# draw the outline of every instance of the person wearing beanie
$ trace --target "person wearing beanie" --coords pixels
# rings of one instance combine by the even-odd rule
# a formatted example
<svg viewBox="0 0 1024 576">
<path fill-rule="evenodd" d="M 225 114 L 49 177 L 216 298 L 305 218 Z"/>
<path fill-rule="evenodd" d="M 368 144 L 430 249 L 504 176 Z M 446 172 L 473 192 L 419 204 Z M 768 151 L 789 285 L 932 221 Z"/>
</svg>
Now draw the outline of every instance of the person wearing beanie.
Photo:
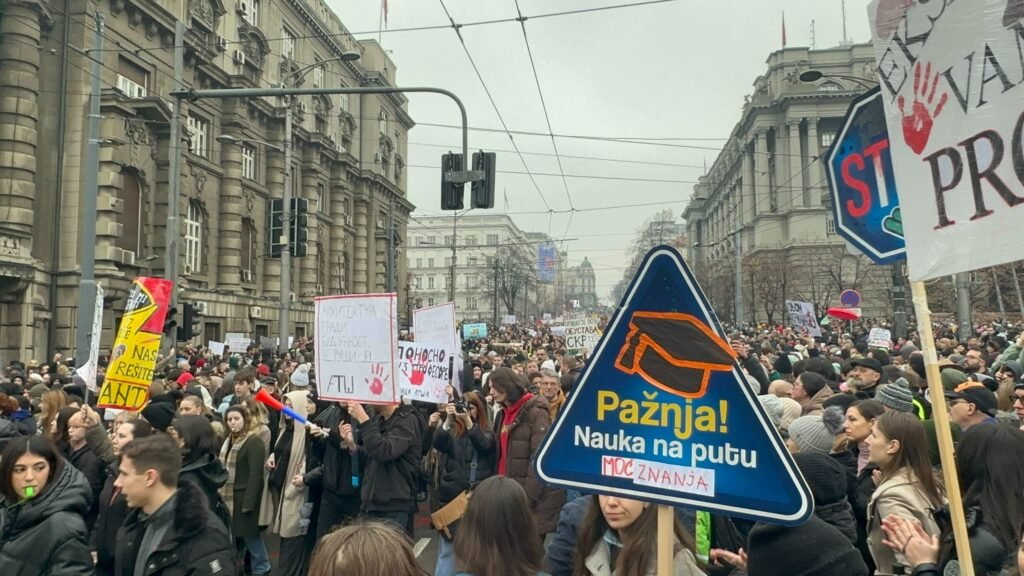
<svg viewBox="0 0 1024 576">
<path fill-rule="evenodd" d="M 170 403 L 160 402 L 152 403 L 152 402 L 141 410 L 141 417 L 147 421 L 153 428 L 165 433 L 170 426 L 175 416 L 175 406 Z"/>
<path fill-rule="evenodd" d="M 299 365 L 290 377 L 290 381 L 293 386 L 299 388 L 305 388 L 309 386 L 309 373 L 310 365 L 304 363 Z"/>
<path fill-rule="evenodd" d="M 829 433 L 822 421 L 822 415 L 800 416 L 790 424 L 788 430 L 789 437 L 786 442 L 791 453 L 800 453 L 813 452 L 827 455 L 832 449 L 835 435 Z"/>
<path fill-rule="evenodd" d="M 778 397 L 771 394 L 764 395 L 759 395 L 758 398 L 776 430 L 780 428 L 783 414 L 783 407 Z"/>
<path fill-rule="evenodd" d="M 782 415 L 780 423 L 780 431 L 787 431 L 792 422 L 800 416 L 802 408 L 798 402 L 790 398 L 779 398 L 779 402 L 782 407 Z"/>
<path fill-rule="evenodd" d="M 953 368 L 946 368 L 941 371 L 940 377 L 944 391 L 947 392 L 951 392 L 960 385 L 968 381 L 968 377 L 960 370 Z"/>
<path fill-rule="evenodd" d="M 875 396 L 875 399 L 882 403 L 888 410 L 909 413 L 915 413 L 914 398 L 912 393 L 906 384 L 906 380 L 900 379 L 895 383 L 879 386 Z"/>
<path fill-rule="evenodd" d="M 869 576 L 869 571 L 859 553 L 839 530 L 813 515 L 807 522 L 795 527 L 787 527 L 761 523 L 755 524 L 748 535 L 748 551 L 744 560 L 742 556 L 718 550 L 712 550 L 712 559 L 725 561 L 746 569 L 749 576 Z"/>
<path fill-rule="evenodd" d="M 787 354 L 784 353 L 779 355 L 775 362 L 773 364 L 773 369 L 779 375 L 777 379 L 781 379 L 789 381 L 793 381 L 793 367 L 791 359 Z"/>
<path fill-rule="evenodd" d="M 194 376 L 189 372 L 183 372 L 177 377 L 175 381 L 179 387 L 183 389 L 187 387 L 190 381 L 194 380 Z"/>
<path fill-rule="evenodd" d="M 844 413 L 853 404 L 859 400 L 854 395 L 850 394 L 840 393 L 841 394 L 836 394 L 825 400 L 822 404 L 823 409 L 827 409 L 831 407 L 837 407 Z"/>
<path fill-rule="evenodd" d="M 829 456 L 816 453 L 796 453 L 793 457 L 812 493 L 815 507 L 815 515 L 836 528 L 854 545 L 857 540 L 857 528 L 851 505 L 847 498 L 848 474 L 844 466 Z"/>
</svg>

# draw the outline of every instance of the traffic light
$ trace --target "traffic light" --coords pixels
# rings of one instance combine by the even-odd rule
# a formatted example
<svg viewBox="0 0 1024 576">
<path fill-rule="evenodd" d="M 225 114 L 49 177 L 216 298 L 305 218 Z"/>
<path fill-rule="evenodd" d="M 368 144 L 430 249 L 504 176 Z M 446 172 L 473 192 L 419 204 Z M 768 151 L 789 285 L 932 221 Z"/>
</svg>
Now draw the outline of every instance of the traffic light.
<svg viewBox="0 0 1024 576">
<path fill-rule="evenodd" d="M 471 208 L 477 208 L 490 209 L 494 207 L 495 199 L 495 174 L 496 154 L 492 152 L 485 152 L 481 151 L 473 154 L 472 161 L 474 171 L 484 171 L 484 179 L 471 182 Z"/>
<path fill-rule="evenodd" d="M 269 256 L 273 258 L 280 257 L 284 245 L 282 241 L 284 234 L 283 209 L 283 199 L 270 199 L 268 202 L 268 224 L 267 228 L 269 236 L 267 244 L 269 248 Z"/>
<path fill-rule="evenodd" d="M 170 307 L 167 312 L 163 327 L 163 334 L 168 337 L 171 337 L 175 336 L 175 329 L 177 325 L 176 317 L 178 310 L 174 307 Z"/>
<path fill-rule="evenodd" d="M 188 341 L 201 334 L 202 313 L 197 305 L 192 303 L 184 303 L 183 308 L 183 320 L 182 325 L 177 328 L 177 341 Z"/>
<path fill-rule="evenodd" d="M 442 180 L 441 210 L 459 210 L 463 209 L 464 192 L 465 188 L 464 183 L 460 183 L 448 182 L 447 177 L 450 172 L 462 171 L 464 163 L 462 155 L 458 154 L 449 153 L 443 155 L 441 160 Z"/>
<path fill-rule="evenodd" d="M 290 244 L 292 257 L 303 257 L 307 255 L 308 230 L 308 210 L 309 200 L 302 198 L 292 199 L 291 209 L 293 221 L 291 241 Z"/>
</svg>

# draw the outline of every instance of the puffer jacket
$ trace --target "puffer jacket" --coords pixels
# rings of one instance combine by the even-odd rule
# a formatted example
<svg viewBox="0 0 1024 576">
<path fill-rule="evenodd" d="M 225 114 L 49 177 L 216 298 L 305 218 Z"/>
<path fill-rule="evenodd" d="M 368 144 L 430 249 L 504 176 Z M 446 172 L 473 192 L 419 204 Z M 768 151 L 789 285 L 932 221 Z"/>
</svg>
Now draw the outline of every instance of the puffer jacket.
<svg viewBox="0 0 1024 576">
<path fill-rule="evenodd" d="M 555 530 L 561 508 L 565 502 L 565 492 L 543 485 L 537 477 L 533 460 L 551 424 L 547 402 L 541 395 L 532 395 L 521 408 L 515 419 L 508 428 L 507 454 L 501 454 L 506 448 L 502 446 L 501 436 L 504 408 L 496 413 L 494 421 L 495 430 L 494 435 L 498 446 L 497 459 L 506 458 L 506 475 L 519 483 L 525 489 L 540 534 L 547 534 Z"/>
<path fill-rule="evenodd" d="M 97 557 L 96 565 L 97 573 L 101 576 L 113 575 L 116 547 L 117 533 L 129 512 L 125 496 L 113 485 L 118 475 L 118 467 L 115 465 L 108 468 L 106 481 L 99 497 L 99 511 L 92 535 L 92 546 L 96 553 Z"/>
<path fill-rule="evenodd" d="M 14 423 L 4 418 L 0 418 L 0 452 L 6 447 L 9 442 L 23 435 Z"/>
<path fill-rule="evenodd" d="M 440 426 L 434 434 L 433 445 L 442 455 L 439 463 L 440 473 L 438 492 L 439 504 L 445 505 L 464 491 L 471 488 L 470 481 L 472 462 L 475 453 L 477 459 L 475 483 L 478 484 L 495 473 L 496 465 L 496 446 L 493 432 L 475 425 L 461 437 L 456 437 L 452 430 L 445 430 Z"/>
<path fill-rule="evenodd" d="M 219 491 L 222 486 L 227 482 L 228 474 L 221 461 L 209 454 L 204 454 L 200 456 L 188 459 L 184 462 L 179 477 L 179 485 L 187 481 L 193 482 L 205 496 L 209 505 L 209 509 L 213 510 L 215 516 L 221 520 L 230 533 L 231 527 L 231 513 Z"/>
<path fill-rule="evenodd" d="M 67 461 L 63 461 L 57 474 L 36 498 L 24 502 L 16 503 L 0 500 L 0 574 L 7 576 L 83 576 L 95 573 L 88 545 L 88 534 L 83 516 L 88 512 L 93 495 L 85 477 Z"/>
<path fill-rule="evenodd" d="M 966 507 L 965 514 L 972 560 L 975 576 L 1002 576 L 1016 573 L 1009 570 L 1016 568 L 1016 546 L 1009 548 L 1005 547 L 987 525 L 979 506 L 972 505 Z M 956 552 L 948 506 L 936 510 L 934 515 L 942 530 L 940 537 L 940 555 L 943 574 L 960 573 L 959 561 L 956 557 Z"/>
<path fill-rule="evenodd" d="M 408 512 L 413 505 L 418 493 L 420 463 L 423 455 L 422 440 L 426 425 L 414 406 L 401 404 L 387 420 L 379 413 L 358 426 L 360 452 L 366 456 L 365 483 L 362 488 L 362 507 L 364 512 Z"/>
</svg>

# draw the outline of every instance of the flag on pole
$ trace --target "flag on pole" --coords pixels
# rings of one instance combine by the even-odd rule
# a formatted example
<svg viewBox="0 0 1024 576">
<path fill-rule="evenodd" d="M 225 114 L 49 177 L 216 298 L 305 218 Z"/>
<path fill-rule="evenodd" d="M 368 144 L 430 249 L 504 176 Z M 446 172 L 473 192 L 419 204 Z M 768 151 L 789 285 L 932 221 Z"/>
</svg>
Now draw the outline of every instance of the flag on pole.
<svg viewBox="0 0 1024 576">
<path fill-rule="evenodd" d="M 382 0 L 382 11 L 383 15 L 384 27 L 387 28 L 388 20 L 388 0 Z"/>
<path fill-rule="evenodd" d="M 784 49 L 787 44 L 787 40 L 784 10 L 782 13 L 782 45 Z M 386 20 L 386 11 L 385 13 L 385 22 Z M 385 4 L 386 6 L 386 0 L 384 0 Z"/>
</svg>

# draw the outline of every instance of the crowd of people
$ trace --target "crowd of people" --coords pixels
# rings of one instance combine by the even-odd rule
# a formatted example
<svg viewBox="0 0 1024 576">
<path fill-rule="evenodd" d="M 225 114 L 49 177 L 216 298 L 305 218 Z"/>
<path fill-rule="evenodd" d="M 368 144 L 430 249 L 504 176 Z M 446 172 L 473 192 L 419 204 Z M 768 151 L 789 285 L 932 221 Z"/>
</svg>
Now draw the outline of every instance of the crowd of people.
<svg viewBox="0 0 1024 576">
<path fill-rule="evenodd" d="M 136 413 L 95 407 L 95 394 L 77 382 L 59 354 L 48 363 L 11 361 L 0 376 L 0 574 L 16 576 L 97 574 L 122 576 L 198 574 L 423 576 L 411 539 L 417 518 L 430 517 L 439 544 L 434 576 L 640 576 L 654 573 L 658 506 L 611 495 L 580 494 L 540 482 L 532 462 L 551 424 L 558 419 L 588 360 L 584 351 L 569 350 L 545 322 L 491 327 L 489 339 L 464 341 L 464 376 L 441 405 L 412 402 L 373 407 L 318 399 L 313 342 L 302 337 L 284 354 L 255 347 L 218 356 L 203 348 L 185 347 L 159 366 L 146 406 Z M 938 326 L 936 337 L 944 399 L 930 396 L 919 339 L 913 334 L 886 347 L 869 347 L 867 326 L 828 326 L 819 339 L 779 326 L 726 327 L 742 373 L 789 449 L 813 493 L 815 516 L 800 526 L 784 527 L 680 508 L 674 517 L 674 575 L 839 576 L 954 574 L 959 566 L 946 490 L 941 478 L 933 410 L 948 409 L 975 575 L 1019 575 L 1024 569 L 1024 336 L 1021 325 L 984 325 L 965 338 Z M 310 422 L 308 426 L 255 400 L 261 390 Z"/>
</svg>

